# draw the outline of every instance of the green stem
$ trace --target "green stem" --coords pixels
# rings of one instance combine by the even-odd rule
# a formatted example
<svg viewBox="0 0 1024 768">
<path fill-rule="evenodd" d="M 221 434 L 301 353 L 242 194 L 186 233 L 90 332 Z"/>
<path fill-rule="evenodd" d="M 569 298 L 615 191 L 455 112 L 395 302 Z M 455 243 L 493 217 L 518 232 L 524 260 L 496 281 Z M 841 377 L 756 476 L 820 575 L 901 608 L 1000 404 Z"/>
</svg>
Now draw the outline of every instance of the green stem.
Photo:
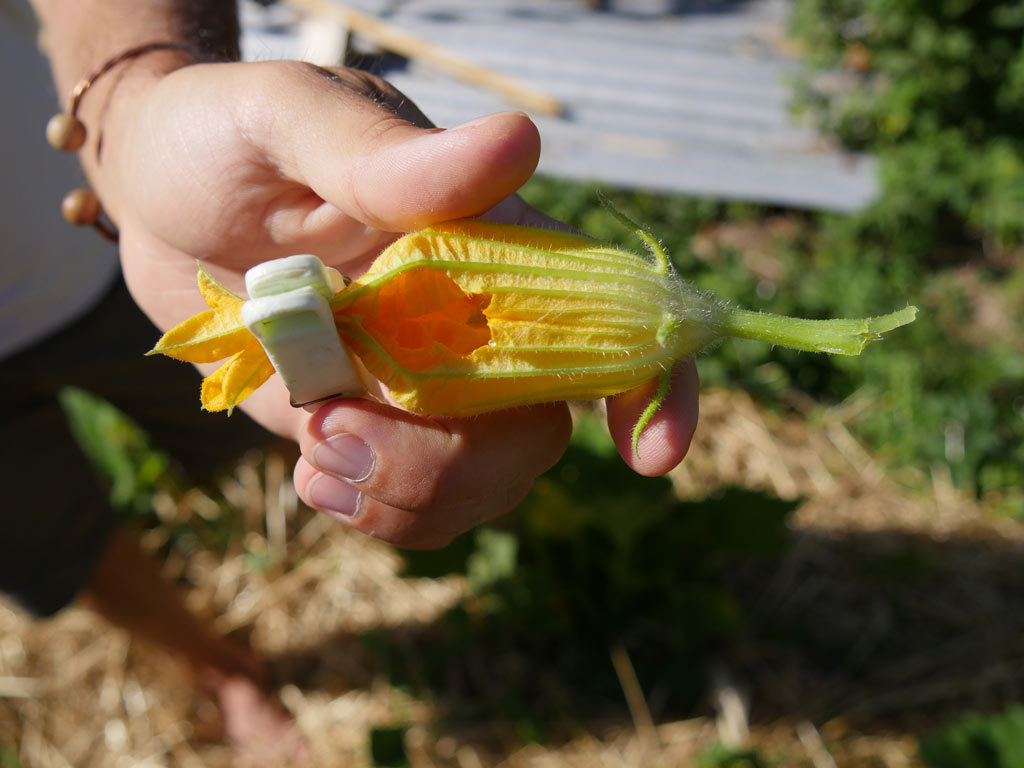
<svg viewBox="0 0 1024 768">
<path fill-rule="evenodd" d="M 641 415 L 633 429 L 631 442 L 634 455 L 639 457 L 638 447 L 640 436 L 664 402 L 671 388 L 672 368 L 668 367 L 660 375 L 658 388 L 652 399 Z"/>
<path fill-rule="evenodd" d="M 800 350 L 849 355 L 858 355 L 868 343 L 878 340 L 887 332 L 913 321 L 917 312 L 916 307 L 910 306 L 880 317 L 854 319 L 814 320 L 795 318 L 740 309 L 730 309 L 724 313 L 720 328 L 724 335 L 757 340 Z"/>
</svg>

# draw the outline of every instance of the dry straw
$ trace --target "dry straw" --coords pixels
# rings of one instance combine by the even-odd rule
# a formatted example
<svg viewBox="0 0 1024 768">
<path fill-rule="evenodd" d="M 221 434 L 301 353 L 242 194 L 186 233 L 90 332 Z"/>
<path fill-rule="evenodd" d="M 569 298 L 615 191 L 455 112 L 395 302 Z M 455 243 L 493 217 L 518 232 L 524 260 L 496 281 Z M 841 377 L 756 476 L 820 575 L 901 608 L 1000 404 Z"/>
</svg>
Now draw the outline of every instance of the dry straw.
<svg viewBox="0 0 1024 768">
<path fill-rule="evenodd" d="M 706 392 L 702 400 L 702 422 L 691 457 L 672 476 L 680 493 L 692 499 L 731 484 L 760 488 L 777 495 L 803 499 L 793 523 L 794 545 L 771 573 L 736 574 L 751 615 L 798 619 L 813 630 L 820 646 L 842 649 L 825 669 L 772 644 L 753 646 L 746 658 L 724 669 L 730 683 L 751 706 L 743 711 L 750 742 L 789 765 L 828 765 L 822 745 L 838 766 L 915 766 L 913 731 L 928 720 L 905 721 L 907 712 L 920 719 L 994 697 L 1024 671 L 1021 621 L 1016 618 L 1024 537 L 1019 528 L 984 516 L 980 508 L 951 489 L 941 475 L 900 477 L 918 486 L 913 492 L 886 476 L 849 434 L 838 412 L 813 429 L 798 415 L 786 419 L 762 412 L 742 393 Z M 700 750 L 722 737 L 713 708 L 703 717 L 667 722 L 649 707 L 619 658 L 625 685 L 622 718 L 590 722 L 546 746 L 522 744 L 512 723 L 475 723 L 447 732 L 434 729 L 434 706 L 391 687 L 353 637 L 374 628 L 397 631 L 426 625 L 463 597 L 465 588 L 459 580 L 404 580 L 396 576 L 401 560 L 393 550 L 284 499 L 293 499 L 283 458 L 250 456 L 212 492 L 195 490 L 164 500 L 174 516 L 146 536 L 149 548 L 159 548 L 175 525 L 196 524 L 237 507 L 252 529 L 225 553 L 172 554 L 164 565 L 168 579 L 187 579 L 189 605 L 216 618 L 219 631 L 245 634 L 288 683 L 280 694 L 311 744 L 316 766 L 365 766 L 368 730 L 397 722 L 410 724 L 406 742 L 414 766 L 642 768 L 689 765 Z M 217 722 L 209 701 L 183 682 L 179 666 L 83 610 L 71 609 L 49 622 L 34 624 L 11 606 L 0 605 L 0 743 L 19 751 L 24 766 L 239 766 L 215 740 Z M 909 554 L 934 564 L 921 578 L 880 593 L 864 562 L 904 562 Z M 288 556 L 266 568 L 252 568 L 253 555 L 280 552 Z M 905 620 L 890 611 L 894 599 L 909 613 Z"/>
</svg>

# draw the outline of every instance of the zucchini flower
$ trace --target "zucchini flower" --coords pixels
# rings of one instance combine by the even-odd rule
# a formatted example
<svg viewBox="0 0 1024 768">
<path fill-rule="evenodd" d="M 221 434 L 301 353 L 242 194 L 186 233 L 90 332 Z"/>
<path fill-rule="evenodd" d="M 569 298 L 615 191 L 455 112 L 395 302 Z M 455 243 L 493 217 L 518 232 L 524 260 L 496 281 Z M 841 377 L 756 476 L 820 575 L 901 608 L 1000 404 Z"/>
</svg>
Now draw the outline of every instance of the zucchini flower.
<svg viewBox="0 0 1024 768">
<path fill-rule="evenodd" d="M 868 343 L 915 318 L 914 306 L 875 318 L 828 320 L 797 319 L 739 309 L 677 277 L 663 248 L 652 235 L 615 210 L 611 211 L 645 243 L 649 256 L 615 248 L 578 234 L 468 220 L 444 223 L 404 236 L 388 247 L 359 279 L 345 287 L 338 280 L 319 280 L 342 288 L 326 293 L 337 335 L 366 371 L 385 385 L 395 403 L 413 412 L 460 416 L 548 401 L 596 399 L 623 392 L 657 378 L 660 386 L 633 431 L 633 445 L 667 395 L 672 365 L 730 335 L 805 350 L 857 356 Z M 231 410 L 275 371 L 269 357 L 243 320 L 243 300 L 220 286 L 200 267 L 199 288 L 211 309 L 168 331 L 152 351 L 194 363 L 230 359 L 203 383 L 202 403 L 207 410 Z"/>
</svg>

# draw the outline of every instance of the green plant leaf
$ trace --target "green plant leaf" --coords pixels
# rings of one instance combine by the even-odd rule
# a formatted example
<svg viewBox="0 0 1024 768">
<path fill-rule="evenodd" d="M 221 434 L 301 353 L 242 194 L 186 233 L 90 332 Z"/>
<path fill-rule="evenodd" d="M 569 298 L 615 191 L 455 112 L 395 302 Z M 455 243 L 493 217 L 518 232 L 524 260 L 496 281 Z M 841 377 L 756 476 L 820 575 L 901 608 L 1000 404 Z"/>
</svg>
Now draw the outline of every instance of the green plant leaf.
<svg viewBox="0 0 1024 768">
<path fill-rule="evenodd" d="M 717 742 L 701 752 L 694 764 L 694 768 L 768 768 L 768 765 L 757 750 L 747 749 L 736 749 L 728 747 L 723 744 Z"/>
<path fill-rule="evenodd" d="M 921 737 L 919 744 L 919 751 L 922 761 L 930 768 L 1018 768 L 1024 764 L 1024 707 L 1015 706 L 1002 713 L 992 715 L 968 714 L 943 730 Z"/>
<path fill-rule="evenodd" d="M 391 726 L 389 727 L 376 727 L 371 729 L 369 734 L 370 750 L 372 765 L 381 768 L 406 768 L 409 764 L 405 746 L 405 737 L 407 728 L 403 726 Z"/>
<path fill-rule="evenodd" d="M 152 446 L 148 434 L 133 420 L 109 402 L 77 387 L 64 387 L 57 395 L 68 420 L 69 427 L 78 445 L 110 487 L 110 502 L 121 511 L 135 510 L 148 504 L 149 496 L 155 485 L 170 465 L 169 457 Z"/>
</svg>

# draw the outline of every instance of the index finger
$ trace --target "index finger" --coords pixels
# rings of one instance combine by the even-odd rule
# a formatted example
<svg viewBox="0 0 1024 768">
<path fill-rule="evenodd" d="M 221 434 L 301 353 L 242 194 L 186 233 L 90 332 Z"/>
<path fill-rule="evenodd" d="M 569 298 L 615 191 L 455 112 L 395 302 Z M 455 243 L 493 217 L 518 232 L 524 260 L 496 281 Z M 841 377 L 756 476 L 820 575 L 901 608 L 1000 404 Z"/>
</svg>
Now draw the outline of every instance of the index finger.
<svg viewBox="0 0 1024 768">
<path fill-rule="evenodd" d="M 670 389 L 665 401 L 640 435 L 636 453 L 632 449 L 632 430 L 654 395 L 659 383 L 655 379 L 645 385 L 607 399 L 607 420 L 610 433 L 623 459 L 634 471 L 646 476 L 664 475 L 682 461 L 688 451 L 698 420 L 698 397 L 699 383 L 695 363 L 689 358 L 677 363 L 673 371 Z"/>
<path fill-rule="evenodd" d="M 564 403 L 511 409 L 464 419 L 425 417 L 369 400 L 342 400 L 323 405 L 310 419 L 299 440 L 304 460 L 296 468 L 296 488 L 305 501 L 355 528 L 395 544 L 408 547 L 436 546 L 477 524 L 508 511 L 524 495 L 532 481 L 558 461 L 568 441 L 571 423 Z"/>
</svg>

